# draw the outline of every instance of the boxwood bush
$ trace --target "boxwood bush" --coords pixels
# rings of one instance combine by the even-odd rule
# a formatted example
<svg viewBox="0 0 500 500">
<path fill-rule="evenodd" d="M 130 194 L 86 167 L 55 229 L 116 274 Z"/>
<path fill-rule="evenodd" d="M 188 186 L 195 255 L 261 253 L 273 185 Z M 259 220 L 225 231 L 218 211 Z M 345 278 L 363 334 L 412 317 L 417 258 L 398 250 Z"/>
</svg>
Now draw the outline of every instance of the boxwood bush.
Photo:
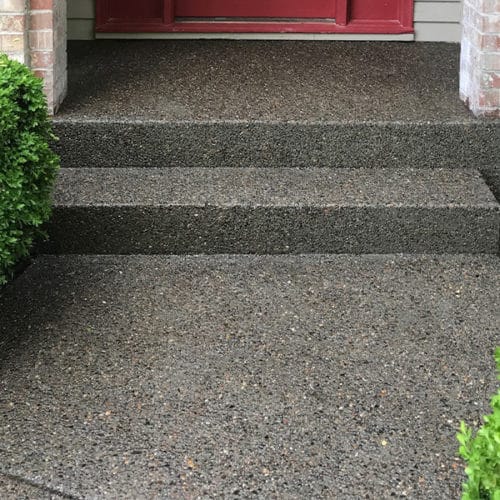
<svg viewBox="0 0 500 500">
<path fill-rule="evenodd" d="M 59 165 L 58 157 L 50 150 L 49 143 L 54 138 L 48 116 L 46 100 L 42 88 L 42 81 L 34 76 L 27 67 L 0 54 L 0 284 L 4 283 L 11 274 L 14 267 L 22 258 L 28 255 L 35 239 L 43 235 L 42 224 L 48 220 L 51 210 L 51 192 Z"/>
<path fill-rule="evenodd" d="M 459 453 L 467 462 L 466 472 L 468 479 L 463 488 L 462 500 L 500 500 L 500 388 L 492 398 L 491 403 L 492 413 L 484 417 L 484 423 L 474 436 L 472 429 L 462 422 L 460 432 L 457 436 L 460 443 Z M 498 377 L 500 381 L 500 347 L 496 349 L 495 356 L 497 367 Z"/>
</svg>

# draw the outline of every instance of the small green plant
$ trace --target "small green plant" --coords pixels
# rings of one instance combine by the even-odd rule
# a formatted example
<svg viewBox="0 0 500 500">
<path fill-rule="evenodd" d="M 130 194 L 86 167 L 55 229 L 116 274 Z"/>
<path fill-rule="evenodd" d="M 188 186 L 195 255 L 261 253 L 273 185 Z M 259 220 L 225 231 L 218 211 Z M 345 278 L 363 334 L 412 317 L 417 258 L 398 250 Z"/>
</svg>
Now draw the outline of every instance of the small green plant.
<svg viewBox="0 0 500 500">
<path fill-rule="evenodd" d="M 469 479 L 463 486 L 462 500 L 500 500 L 500 388 L 491 400 L 492 414 L 483 417 L 484 423 L 475 436 L 471 428 L 462 422 L 457 438 L 460 444 L 459 452 L 461 456 L 468 463 L 465 471 Z M 497 366 L 498 377 L 500 381 L 500 346 L 495 353 L 495 358 Z"/>
<path fill-rule="evenodd" d="M 19 260 L 28 255 L 35 238 L 43 235 L 42 224 L 48 220 L 51 210 L 51 192 L 59 164 L 58 158 L 50 149 L 49 142 L 55 138 L 52 133 L 41 80 L 35 77 L 27 67 L 0 54 L 0 284 L 5 283 L 12 272 L 13 267 Z"/>
</svg>

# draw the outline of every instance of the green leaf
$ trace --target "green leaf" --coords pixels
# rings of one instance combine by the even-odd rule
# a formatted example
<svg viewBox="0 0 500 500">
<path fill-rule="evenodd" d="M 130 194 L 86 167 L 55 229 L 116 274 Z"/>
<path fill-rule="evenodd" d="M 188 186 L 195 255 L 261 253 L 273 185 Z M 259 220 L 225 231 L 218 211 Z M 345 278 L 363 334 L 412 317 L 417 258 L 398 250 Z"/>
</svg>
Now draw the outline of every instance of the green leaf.
<svg viewBox="0 0 500 500">
<path fill-rule="evenodd" d="M 463 486 L 463 492 L 462 499 L 479 500 L 500 500 L 500 388 L 491 400 L 492 413 L 483 417 L 483 424 L 473 438 L 473 430 L 467 426 L 465 422 L 461 422 L 460 431 L 457 435 L 457 439 L 460 445 L 459 454 L 467 463 L 465 470 L 468 480 Z M 498 373 L 500 377 L 500 348 L 496 348 L 495 357 Z"/>
<path fill-rule="evenodd" d="M 42 83 L 27 67 L 0 53 L 0 283 L 5 283 L 17 261 L 28 254 L 33 241 L 41 232 L 38 228 L 49 219 L 51 205 L 51 194 L 59 165 L 59 158 L 50 150 L 49 143 L 54 137 L 48 115 Z"/>
</svg>

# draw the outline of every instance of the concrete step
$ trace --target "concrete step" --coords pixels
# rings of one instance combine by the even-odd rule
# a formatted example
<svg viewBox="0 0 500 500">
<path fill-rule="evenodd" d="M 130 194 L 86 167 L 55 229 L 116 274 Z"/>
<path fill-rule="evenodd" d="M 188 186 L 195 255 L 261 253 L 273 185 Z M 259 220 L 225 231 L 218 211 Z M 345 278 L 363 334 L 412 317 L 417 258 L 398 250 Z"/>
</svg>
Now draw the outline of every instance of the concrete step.
<svg viewBox="0 0 500 500">
<path fill-rule="evenodd" d="M 500 260 L 494 256 L 42 256 L 21 277 L 0 292 L 0 350 L 1 380 L 0 472 L 64 494 L 66 498 L 374 498 L 457 499 L 464 476 L 455 435 L 461 419 L 475 423 L 489 410 L 487 402 L 496 389 L 493 351 L 498 342 Z M 15 498 L 40 498 L 20 491 Z"/>
<path fill-rule="evenodd" d="M 151 169 L 115 168 L 62 169 L 55 194 L 55 211 L 49 231 L 52 239 L 42 251 L 52 253 L 142 254 L 213 254 L 217 253 L 270 254 L 296 253 L 497 253 L 499 244 L 500 213 L 498 204 L 478 172 L 472 169 L 419 169 L 237 168 L 173 168 Z"/>
<path fill-rule="evenodd" d="M 183 167 L 347 167 L 478 168 L 500 196 L 500 121 L 478 120 L 470 114 L 458 97 L 460 46 L 446 43 L 402 44 L 377 42 L 265 41 L 150 41 L 101 41 L 94 42 L 70 42 L 69 47 L 69 81 L 68 96 L 54 122 L 60 141 L 56 146 L 66 168 L 84 165 L 88 167 Z"/>
<path fill-rule="evenodd" d="M 178 121 L 106 117 L 108 118 L 64 117 L 54 119 L 54 129 L 60 140 L 54 145 L 65 167 L 84 165 L 90 167 L 160 167 L 164 166 L 211 167 L 311 167 L 393 167 L 432 168 L 436 167 L 449 168 L 473 166 L 492 175 L 498 172 L 498 159 L 500 155 L 500 121 L 478 121 L 478 120 L 415 122 L 393 120 L 377 122 L 363 121 L 272 121 L 250 122 L 243 120 Z"/>
</svg>

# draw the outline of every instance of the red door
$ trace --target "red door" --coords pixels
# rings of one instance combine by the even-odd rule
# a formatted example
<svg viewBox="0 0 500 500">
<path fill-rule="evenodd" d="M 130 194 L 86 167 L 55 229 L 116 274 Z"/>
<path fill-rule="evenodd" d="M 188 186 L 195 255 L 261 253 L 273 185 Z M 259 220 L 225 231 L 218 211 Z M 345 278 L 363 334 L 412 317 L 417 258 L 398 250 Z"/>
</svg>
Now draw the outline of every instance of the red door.
<svg viewBox="0 0 500 500">
<path fill-rule="evenodd" d="M 308 18 L 325 19 L 333 19 L 335 15 L 335 0 L 213 0 L 177 0 L 175 4 L 175 14 L 179 17 L 206 18 L 267 18 L 304 19 Z"/>
<path fill-rule="evenodd" d="M 413 29 L 413 0 L 141 0 L 97 0 L 96 32 L 189 32 L 193 33 L 214 32 L 230 32 L 249 33 L 262 32 L 331 33 L 411 33 Z"/>
</svg>

